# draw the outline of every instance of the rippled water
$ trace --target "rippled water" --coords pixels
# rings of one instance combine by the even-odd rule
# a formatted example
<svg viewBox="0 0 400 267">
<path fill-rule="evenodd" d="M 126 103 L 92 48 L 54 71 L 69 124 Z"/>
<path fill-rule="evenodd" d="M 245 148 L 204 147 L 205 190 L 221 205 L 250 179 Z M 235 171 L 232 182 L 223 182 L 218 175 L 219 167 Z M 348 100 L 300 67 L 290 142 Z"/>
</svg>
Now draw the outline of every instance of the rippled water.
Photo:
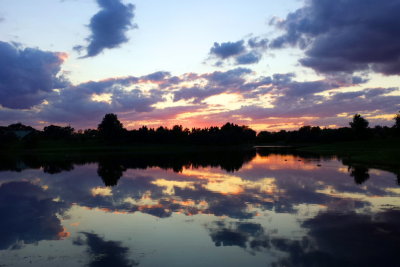
<svg viewBox="0 0 400 267">
<path fill-rule="evenodd" d="M 46 157 L 2 158 L 0 165 L 0 266 L 238 266 L 398 266 L 397 254 L 400 247 L 400 188 L 395 174 L 362 166 L 349 166 L 334 158 L 323 158 L 315 156 L 258 152 L 254 151 L 179 155 L 135 155 Z"/>
</svg>

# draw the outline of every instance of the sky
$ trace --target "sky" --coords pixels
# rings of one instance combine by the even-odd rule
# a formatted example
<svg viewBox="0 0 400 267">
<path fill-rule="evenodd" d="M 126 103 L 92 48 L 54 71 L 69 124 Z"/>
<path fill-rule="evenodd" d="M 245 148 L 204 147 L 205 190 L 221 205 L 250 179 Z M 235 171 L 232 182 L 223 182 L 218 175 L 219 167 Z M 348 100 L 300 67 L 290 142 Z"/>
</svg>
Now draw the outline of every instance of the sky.
<svg viewBox="0 0 400 267">
<path fill-rule="evenodd" d="M 258 0 L 236 1 L 220 0 L 186 1 L 134 0 L 0 0 L 0 125 L 22 122 L 40 129 L 50 124 L 70 125 L 76 129 L 96 128 L 105 113 L 116 113 L 126 128 L 132 129 L 147 125 L 151 127 L 180 125 L 190 128 L 195 127 L 220 126 L 228 121 L 242 125 L 247 125 L 258 131 L 265 130 L 295 129 L 307 125 L 335 128 L 346 126 L 356 112 L 369 119 L 371 125 L 394 125 L 393 117 L 400 109 L 399 73 L 400 69 L 400 0 L 280 0 Z"/>
</svg>

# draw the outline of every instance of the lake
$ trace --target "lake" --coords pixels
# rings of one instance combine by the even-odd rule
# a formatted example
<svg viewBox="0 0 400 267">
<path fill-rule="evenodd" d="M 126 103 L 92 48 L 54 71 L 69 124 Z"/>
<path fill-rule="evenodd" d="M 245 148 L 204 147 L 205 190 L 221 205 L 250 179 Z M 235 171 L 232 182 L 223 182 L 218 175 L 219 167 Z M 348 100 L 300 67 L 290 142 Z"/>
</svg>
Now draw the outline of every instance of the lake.
<svg viewBox="0 0 400 267">
<path fill-rule="evenodd" d="M 2 157 L 0 165 L 0 266 L 245 266 L 399 266 L 397 254 L 400 247 L 400 190 L 398 178 L 394 173 L 359 165 L 349 165 L 334 157 L 263 150 L 254 151 L 235 151 L 204 153 L 141 155 L 82 155 Z"/>
</svg>

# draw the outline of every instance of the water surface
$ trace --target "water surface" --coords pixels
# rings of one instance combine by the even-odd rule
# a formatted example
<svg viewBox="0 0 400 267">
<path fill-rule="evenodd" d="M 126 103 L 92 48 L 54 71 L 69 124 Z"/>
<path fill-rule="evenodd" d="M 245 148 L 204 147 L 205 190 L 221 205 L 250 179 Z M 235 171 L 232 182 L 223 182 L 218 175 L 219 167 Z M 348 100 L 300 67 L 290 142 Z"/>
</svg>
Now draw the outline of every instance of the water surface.
<svg viewBox="0 0 400 267">
<path fill-rule="evenodd" d="M 347 166 L 337 159 L 287 153 L 259 151 L 175 155 L 138 155 L 82 156 L 2 158 L 0 165 L 0 266 L 233 266 L 396 266 L 400 242 L 400 188 L 395 174 L 362 166 Z"/>
</svg>

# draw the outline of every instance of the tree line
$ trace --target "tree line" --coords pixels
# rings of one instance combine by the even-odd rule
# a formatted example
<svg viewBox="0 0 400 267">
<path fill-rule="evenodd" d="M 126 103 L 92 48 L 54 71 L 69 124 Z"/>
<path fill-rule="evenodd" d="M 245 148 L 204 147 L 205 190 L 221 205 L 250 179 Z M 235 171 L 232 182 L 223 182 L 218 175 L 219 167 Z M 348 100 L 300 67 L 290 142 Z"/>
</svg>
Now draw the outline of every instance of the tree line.
<svg viewBox="0 0 400 267">
<path fill-rule="evenodd" d="M 150 128 L 144 125 L 138 129 L 131 130 L 127 130 L 119 120 L 116 114 L 106 114 L 96 129 L 90 129 L 75 131 L 75 129 L 69 126 L 63 126 L 51 125 L 47 126 L 41 131 L 35 129 L 29 126 L 18 123 L 7 126 L 0 126 L 0 146 L 15 143 L 22 143 L 29 147 L 34 145 L 40 141 L 47 140 L 62 140 L 70 142 L 97 142 L 109 144 L 183 144 L 206 145 L 227 145 L 263 143 L 267 144 L 278 143 L 290 144 L 295 143 L 322 143 L 357 140 L 363 139 L 400 137 L 400 111 L 394 118 L 394 124 L 392 127 L 382 126 L 369 127 L 369 122 L 359 114 L 355 114 L 353 118 L 349 123 L 349 127 L 344 127 L 332 129 L 328 128 L 321 128 L 317 126 L 303 126 L 297 130 L 291 131 L 282 130 L 277 132 L 263 131 L 258 133 L 247 126 L 241 126 L 229 122 L 220 127 L 191 128 L 193 129 L 184 128 L 180 125 L 176 125 L 171 128 L 161 126 L 157 128 Z"/>
<path fill-rule="evenodd" d="M 383 139 L 400 137 L 400 112 L 394 116 L 394 125 L 390 127 L 386 126 L 380 126 L 378 125 L 373 128 L 369 127 L 369 122 L 359 114 L 355 114 L 349 123 L 349 127 L 331 128 L 322 128 L 318 126 L 304 126 L 294 131 L 289 131 L 283 130 L 276 132 L 262 131 L 257 134 L 257 143 L 284 143 L 288 144 L 295 143 L 326 143 L 350 141 L 372 139 Z"/>
<path fill-rule="evenodd" d="M 131 130 L 127 130 L 119 120 L 116 114 L 106 114 L 96 129 L 90 129 L 75 131 L 71 126 L 61 126 L 51 125 L 44 127 L 43 131 L 39 131 L 29 126 L 26 126 L 20 123 L 10 125 L 6 127 L 0 127 L 0 143 L 24 142 L 28 144 L 32 144 L 42 140 L 63 140 L 73 142 L 89 142 L 93 141 L 108 144 L 189 144 L 202 145 L 206 144 L 217 145 L 232 145 L 250 143 L 254 143 L 256 139 L 256 132 L 247 126 L 240 126 L 229 122 L 220 127 L 192 128 L 193 129 L 184 128 L 180 125 L 176 125 L 171 128 L 161 126 L 157 128 L 150 128 L 144 125 L 138 129 Z M 29 133 L 21 139 L 20 134 Z"/>
</svg>

